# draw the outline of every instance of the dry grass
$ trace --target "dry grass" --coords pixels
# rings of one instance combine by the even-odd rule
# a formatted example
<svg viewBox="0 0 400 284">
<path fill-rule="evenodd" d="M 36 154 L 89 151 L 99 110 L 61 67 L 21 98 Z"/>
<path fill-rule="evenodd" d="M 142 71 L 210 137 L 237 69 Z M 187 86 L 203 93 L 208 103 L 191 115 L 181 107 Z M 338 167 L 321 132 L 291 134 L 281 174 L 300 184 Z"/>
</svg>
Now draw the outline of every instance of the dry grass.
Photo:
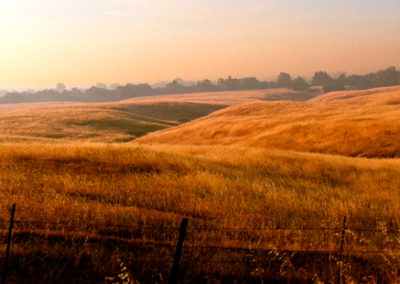
<svg viewBox="0 0 400 284">
<path fill-rule="evenodd" d="M 97 271 L 101 276 L 113 270 L 103 262 L 117 265 L 120 258 L 136 260 L 143 258 L 151 260 L 140 264 L 144 271 L 157 271 L 156 276 L 162 271 L 165 278 L 169 266 L 157 264 L 154 268 L 154 260 L 171 259 L 160 255 L 162 242 L 152 239 L 169 236 L 172 229 L 159 232 L 157 228 L 177 228 L 182 217 L 190 218 L 189 229 L 199 227 L 205 230 L 190 232 L 188 238 L 203 244 L 203 239 L 214 239 L 205 243 L 216 247 L 210 253 L 195 251 L 195 260 L 217 261 L 237 257 L 242 260 L 248 253 L 244 251 L 216 251 L 222 247 L 236 247 L 274 249 L 300 249 L 337 250 L 338 235 L 332 233 L 279 231 L 272 232 L 239 231 L 246 229 L 277 227 L 340 227 L 343 216 L 348 216 L 350 227 L 376 227 L 380 224 L 397 229 L 400 212 L 400 198 L 398 194 L 400 169 L 400 161 L 341 157 L 335 156 L 232 146 L 147 146 L 120 144 L 75 144 L 3 143 L 0 148 L 0 219 L 7 220 L 11 203 L 17 203 L 17 220 L 28 222 L 29 226 L 16 222 L 16 242 L 12 250 L 21 260 L 13 266 L 25 272 L 39 265 L 33 277 L 57 281 L 75 278 L 69 273 Z M 96 238 L 120 233 L 109 226 L 155 227 L 146 233 L 139 229 L 139 244 L 128 246 L 111 242 L 96 247 Z M 221 271 L 240 278 L 250 271 L 246 264 L 225 267 L 214 264 L 205 264 L 196 268 L 202 277 Z M 346 245 L 350 249 L 382 249 L 382 238 L 371 237 L 369 243 L 351 242 Z M 60 230 L 69 224 L 77 232 L 66 239 Z M 309 273 L 329 268 L 314 267 L 299 279 L 309 279 Z M 235 228 L 240 230 L 228 233 L 213 231 L 217 228 Z M 150 276 L 139 271 L 136 275 L 140 275 L 149 281 Z M 138 263 L 132 262 L 130 271 L 136 271 Z M 48 275 L 49 271 L 57 271 L 56 276 Z M 71 263 L 72 269 L 66 266 L 67 259 Z M 297 271 L 288 267 L 283 271 Z"/>
<path fill-rule="evenodd" d="M 101 277 L 95 282 L 103 283 L 110 264 L 117 273 L 122 256 L 135 261 L 141 257 L 155 258 L 171 260 L 163 245 L 173 247 L 172 236 L 165 238 L 165 231 L 141 231 L 130 235 L 130 242 L 121 243 L 115 226 L 165 228 L 168 232 L 177 227 L 184 216 L 189 218 L 189 228 L 204 228 L 187 234 L 193 245 L 212 245 L 210 252 L 196 251 L 191 265 L 198 260 L 223 261 L 234 255 L 243 261 L 252 249 L 327 250 L 337 250 L 339 235 L 331 232 L 305 231 L 240 231 L 254 229 L 276 227 L 340 227 L 343 216 L 348 216 L 348 226 L 379 228 L 399 231 L 400 205 L 400 163 L 399 159 L 372 159 L 299 152 L 292 150 L 386 157 L 399 155 L 399 125 L 396 119 L 400 113 L 398 87 L 357 93 L 326 94 L 314 102 L 264 102 L 233 106 L 187 124 L 149 135 L 135 143 L 123 144 L 87 143 L 82 141 L 115 141 L 140 136 L 135 131 L 148 131 L 149 126 L 169 127 L 221 107 L 215 104 L 201 104 L 193 102 L 124 102 L 111 104 L 71 105 L 48 108 L 12 110 L 0 113 L 3 141 L 36 141 L 19 143 L 0 143 L 0 220 L 7 221 L 12 202 L 17 204 L 17 221 L 25 220 L 28 224 L 16 223 L 16 240 L 12 251 L 22 260 L 14 266 L 25 272 L 33 267 L 41 268 L 33 274 L 48 279 L 70 281 L 65 263 L 71 263 L 72 271 L 96 271 Z M 328 273 L 324 279 L 334 279 L 335 259 L 324 260 L 322 266 L 294 269 L 286 255 L 275 255 L 268 266 L 261 266 L 256 262 L 266 260 L 265 256 L 254 253 L 251 268 L 241 261 L 238 266 L 209 263 L 196 265 L 199 275 L 221 275 L 223 270 L 228 276 L 241 278 L 251 272 L 255 278 L 265 269 L 293 274 L 279 275 L 286 279 L 293 277 L 309 281 L 322 270 Z M 399 257 L 390 250 L 399 250 L 400 244 L 392 236 L 373 233 L 362 235 L 349 231 L 346 238 L 346 250 L 385 250 L 385 265 L 372 268 L 388 273 L 383 279 L 398 280 Z M 158 264 L 151 272 L 152 282 L 160 282 L 160 272 L 167 266 Z M 145 264 L 131 263 L 129 269 L 148 280 L 138 268 Z M 75 232 L 66 237 L 60 230 L 69 224 Z M 216 231 L 212 228 L 235 228 L 234 232 Z M 245 248 L 246 251 L 228 251 L 221 248 Z M 226 145 L 187 145 L 183 144 L 230 144 Z M 111 237 L 103 244 L 101 239 Z M 61 134 L 65 137 L 48 137 Z M 69 143 L 48 143 L 58 141 Z"/>
<path fill-rule="evenodd" d="M 163 95 L 147 97 L 142 97 L 121 101 L 121 103 L 135 103 L 140 102 L 144 103 L 173 102 L 190 102 L 210 104 L 237 105 L 264 100 L 305 100 L 317 95 L 321 94 L 321 91 L 315 90 L 313 92 L 307 93 L 290 90 L 283 88 L 277 89 L 246 90 L 234 91 L 209 92 L 199 93 L 180 94 L 170 95 Z"/>
<path fill-rule="evenodd" d="M 325 94 L 307 102 L 259 102 L 230 107 L 184 125 L 149 134 L 137 141 L 145 143 L 190 144 L 203 145 L 233 145 L 285 149 L 306 152 L 315 152 L 353 156 L 378 157 L 400 157 L 400 124 L 398 118 L 400 114 L 400 87 L 394 87 L 362 91 L 357 91 Z"/>
<path fill-rule="evenodd" d="M 272 90 L 238 91 L 169 95 L 137 98 L 119 102 L 91 104 L 66 102 L 42 103 L 32 103 L 0 105 L 0 142 L 15 142 L 32 141 L 52 143 L 80 141 L 85 142 L 125 142 L 130 141 L 147 133 L 177 125 L 206 115 L 227 106 L 262 100 L 292 98 L 304 96 L 304 94 L 289 91 L 285 89 L 276 89 Z"/>
<path fill-rule="evenodd" d="M 41 103 L 26 103 L 6 104 L 0 104 L 0 112 L 4 112 L 16 110 L 28 109 L 32 109 L 41 108 L 41 109 L 45 108 L 62 107 L 71 106 L 82 105 L 82 103 L 72 102 L 43 102 Z"/>
<path fill-rule="evenodd" d="M 10 205 L 15 201 L 18 205 L 18 217 L 25 219 L 41 219 L 52 222 L 60 221 L 75 224 L 91 222 L 101 225 L 113 224 L 128 225 L 147 223 L 161 224 L 165 222 L 174 223 L 184 216 L 192 217 L 195 222 L 210 225 L 241 227 L 288 225 L 302 226 L 331 224 L 337 222 L 344 215 L 367 218 L 372 222 L 378 218 L 397 219 L 400 215 L 399 197 L 396 192 L 399 187 L 400 162 L 396 160 L 378 160 L 356 159 L 324 155 L 231 147 L 194 147 L 168 146 L 146 147 L 131 145 L 52 145 L 30 144 L 2 144 L 0 153 L 1 214 L 2 218 L 7 218 Z"/>
<path fill-rule="evenodd" d="M 68 105 L 56 104 L 52 105 L 44 104 L 36 104 L 20 106 L 20 109 L 10 109 L 6 111 L 0 112 L 0 141 L 7 141 L 16 142 L 21 141 L 62 142 L 80 141 L 91 142 L 124 142 L 132 140 L 149 132 L 177 125 L 208 114 L 223 107 L 219 105 L 193 103 L 167 102 L 163 103 L 138 103 L 92 104 L 72 104 Z"/>
</svg>

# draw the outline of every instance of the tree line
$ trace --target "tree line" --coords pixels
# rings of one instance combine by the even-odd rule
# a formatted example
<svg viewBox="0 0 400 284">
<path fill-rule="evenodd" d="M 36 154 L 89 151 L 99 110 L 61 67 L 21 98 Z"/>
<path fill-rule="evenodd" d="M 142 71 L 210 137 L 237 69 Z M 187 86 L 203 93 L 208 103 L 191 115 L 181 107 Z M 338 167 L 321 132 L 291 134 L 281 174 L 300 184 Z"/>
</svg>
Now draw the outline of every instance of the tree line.
<svg viewBox="0 0 400 284">
<path fill-rule="evenodd" d="M 308 82 L 302 77 L 298 77 L 294 79 L 291 78 L 290 74 L 281 72 L 276 82 L 276 87 L 282 87 L 291 88 L 295 90 L 307 90 L 312 86 L 322 86 L 325 92 L 345 90 L 370 89 L 371 88 L 400 85 L 400 72 L 393 66 L 386 69 L 373 73 L 362 75 L 353 75 L 347 76 L 344 72 L 335 78 L 324 71 L 316 71 L 310 82 Z"/>
<path fill-rule="evenodd" d="M 215 82 L 205 79 L 189 85 L 185 85 L 178 79 L 172 81 L 161 87 L 153 87 L 148 84 L 128 84 L 124 86 L 116 86 L 111 89 L 102 84 L 97 85 L 85 90 L 74 88 L 70 90 L 63 88 L 42 90 L 37 92 L 9 92 L 0 98 L 0 103 L 44 102 L 55 101 L 105 102 L 116 101 L 137 97 L 170 94 L 223 91 L 236 90 L 269 89 L 270 88 L 287 88 L 299 91 L 307 91 L 313 86 L 321 86 L 325 92 L 341 90 L 361 89 L 365 89 L 377 87 L 400 85 L 400 73 L 394 66 L 374 73 L 362 75 L 351 75 L 341 74 L 335 77 L 324 71 L 319 71 L 315 73 L 311 80 L 307 80 L 303 77 L 299 77 L 293 78 L 289 73 L 281 72 L 275 81 L 259 81 L 256 77 L 236 78 L 228 77 L 219 79 Z"/>
</svg>

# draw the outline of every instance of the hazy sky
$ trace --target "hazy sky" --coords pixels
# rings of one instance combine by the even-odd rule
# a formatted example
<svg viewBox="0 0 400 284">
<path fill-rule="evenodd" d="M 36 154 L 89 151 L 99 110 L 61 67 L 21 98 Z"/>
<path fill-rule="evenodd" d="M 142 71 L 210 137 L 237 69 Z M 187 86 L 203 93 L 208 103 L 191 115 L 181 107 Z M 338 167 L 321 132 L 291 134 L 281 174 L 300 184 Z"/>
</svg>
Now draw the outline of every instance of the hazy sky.
<svg viewBox="0 0 400 284">
<path fill-rule="evenodd" d="M 80 84 L 142 82 L 152 82 L 180 77 L 189 80 L 207 78 L 214 79 L 224 76 L 256 76 L 261 79 L 273 76 L 282 70 L 296 75 L 311 75 L 314 71 L 322 69 L 332 72 L 364 73 L 394 65 L 400 68 L 400 0 L 208 0 L 0 0 L 0 85 L 46 85 L 61 82 L 68 84 Z"/>
</svg>

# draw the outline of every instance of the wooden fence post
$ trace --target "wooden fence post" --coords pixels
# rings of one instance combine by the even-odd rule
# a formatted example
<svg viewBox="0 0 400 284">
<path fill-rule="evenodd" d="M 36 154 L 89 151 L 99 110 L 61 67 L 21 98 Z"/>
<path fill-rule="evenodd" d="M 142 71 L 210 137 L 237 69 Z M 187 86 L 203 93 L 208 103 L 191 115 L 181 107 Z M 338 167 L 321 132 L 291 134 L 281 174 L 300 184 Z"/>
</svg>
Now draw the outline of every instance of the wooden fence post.
<svg viewBox="0 0 400 284">
<path fill-rule="evenodd" d="M 188 220 L 187 218 L 183 218 L 181 223 L 177 245 L 174 258 L 173 263 L 168 281 L 168 284 L 176 284 L 177 282 L 177 278 L 180 260 L 182 255 L 184 239 L 185 239 L 187 226 L 188 224 Z"/>
<path fill-rule="evenodd" d="M 16 206 L 15 202 L 12 206 L 11 215 L 10 219 L 9 230 L 7 240 L 7 245 L 4 263 L 3 269 L 2 280 L 1 284 L 5 284 L 6 278 L 6 277 L 8 270 L 9 254 L 10 250 L 12 235 L 14 220 Z"/>
<path fill-rule="evenodd" d="M 341 241 L 339 259 L 339 264 L 337 278 L 337 283 L 342 283 L 342 270 L 343 262 L 344 244 L 345 239 L 346 223 L 346 216 L 344 216 L 343 221 L 343 225 L 341 237 Z"/>
</svg>

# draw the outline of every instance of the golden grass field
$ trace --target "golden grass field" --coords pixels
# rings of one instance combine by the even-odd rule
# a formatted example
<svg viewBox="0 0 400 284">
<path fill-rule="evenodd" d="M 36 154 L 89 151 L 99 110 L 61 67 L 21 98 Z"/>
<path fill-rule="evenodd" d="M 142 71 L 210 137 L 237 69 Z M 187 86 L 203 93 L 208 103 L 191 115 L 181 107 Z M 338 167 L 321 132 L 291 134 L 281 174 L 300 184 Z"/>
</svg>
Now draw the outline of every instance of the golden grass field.
<svg viewBox="0 0 400 284">
<path fill-rule="evenodd" d="M 232 93 L 229 102 L 213 100 L 215 94 L 201 95 L 201 100 L 162 97 L 165 101 L 149 98 L 110 104 L 80 104 L 43 106 L 36 108 L 9 109 L 0 113 L 0 219 L 6 222 L 9 217 L 11 203 L 17 203 L 17 221 L 31 222 L 28 226 L 17 223 L 16 230 L 20 234 L 27 230 L 48 236 L 61 234 L 56 224 L 73 226 L 76 234 L 85 239 L 105 236 L 104 228 L 111 226 L 176 228 L 183 217 L 188 217 L 191 228 L 203 228 L 196 233 L 199 243 L 213 234 L 213 228 L 237 229 L 239 233 L 219 234 L 212 243 L 215 247 L 330 251 L 338 249 L 338 235 L 313 233 L 295 234 L 290 231 L 260 234 L 250 229 L 278 227 L 340 227 L 345 215 L 348 219 L 348 226 L 359 228 L 399 229 L 400 211 L 400 146 L 399 141 L 400 87 L 324 94 L 306 102 L 268 102 L 252 101 L 255 95 L 266 96 L 260 91 Z M 346 250 L 387 250 L 385 279 L 398 280 L 399 258 L 393 255 L 391 249 L 400 247 L 397 238 L 389 241 L 387 236 L 363 235 L 362 241 L 352 235 L 346 238 Z M 119 259 L 122 255 L 101 254 L 99 248 L 85 241 L 83 247 L 70 247 L 61 242 L 57 246 L 69 253 L 83 257 L 83 250 L 93 265 L 103 272 L 105 261 Z M 37 244 L 30 240 L 17 242 L 12 248 L 21 256 L 31 255 Z M 41 242 L 40 249 L 50 256 L 60 259 L 62 252 L 51 249 L 53 245 Z M 295 275 L 306 281 L 321 269 L 314 267 L 311 272 Z M 148 132 L 169 127 L 128 143 L 108 143 L 129 141 Z M 140 241 L 158 243 L 152 234 L 143 237 Z M 62 267 L 56 277 L 47 275 L 48 279 L 61 279 Z M 29 267 L 30 263 L 27 256 L 21 267 Z M 82 269 L 81 264 L 75 260 L 74 267 Z M 212 271 L 207 266 L 202 273 Z M 43 257 L 41 264 L 50 261 Z M 205 115 L 191 122 L 181 123 Z M 211 257 L 224 257 L 221 253 Z"/>
<path fill-rule="evenodd" d="M 357 158 L 233 146 L 180 146 L 170 145 L 148 146 L 121 144 L 76 144 L 3 143 L 0 150 L 0 185 L 1 191 L 0 217 L 6 225 L 12 202 L 17 204 L 16 219 L 32 225 L 16 224 L 17 237 L 26 232 L 46 235 L 45 239 L 64 235 L 56 225 L 71 226 L 80 238 L 94 238 L 108 236 L 108 226 L 149 226 L 155 228 L 176 228 L 183 217 L 189 217 L 190 228 L 204 228 L 194 235 L 201 242 L 214 234 L 213 228 L 239 229 L 238 234 L 217 234 L 211 244 L 217 247 L 264 249 L 315 250 L 337 250 L 338 235 L 330 233 L 307 232 L 300 234 L 289 231 L 259 234 L 251 229 L 278 227 L 340 227 L 344 215 L 348 217 L 348 226 L 362 228 L 398 228 L 400 215 L 400 198 L 399 191 L 400 161 L 396 159 L 388 160 Z M 89 257 L 95 267 L 104 267 L 103 262 L 114 259 L 107 253 L 101 257 L 98 248 L 83 244 L 75 247 L 66 247 L 61 240 L 57 247 L 66 253 Z M 60 251 L 48 246 L 42 238 L 39 245 L 28 238 L 27 242 L 19 241 L 13 245 L 13 251 L 26 257 L 39 249 L 49 257 L 60 257 Z M 371 237 L 368 243 L 347 239 L 346 249 L 367 250 L 386 249 L 382 237 Z M 142 241 L 151 241 L 153 233 L 143 237 Z M 226 253 L 214 253 L 212 257 L 224 257 Z M 394 270 L 400 267 L 388 262 Z M 49 225 L 36 224 L 37 220 Z"/>
<path fill-rule="evenodd" d="M 243 148 L 235 146 L 157 146 L 90 144 L 47 145 L 22 143 L 24 144 L 2 144 L 0 155 L 1 174 L 0 178 L 1 198 L 1 219 L 7 220 L 11 203 L 18 203 L 18 218 L 25 220 L 40 220 L 73 224 L 124 225 L 131 226 L 141 224 L 174 226 L 185 216 L 191 218 L 191 223 L 203 226 L 249 228 L 259 227 L 294 226 L 298 227 L 340 225 L 341 219 L 345 215 L 353 219 L 353 225 L 362 226 L 376 225 L 376 219 L 385 220 L 389 223 L 398 220 L 400 216 L 400 197 L 397 193 L 400 183 L 400 160 L 359 159 L 317 154 L 305 154 L 288 151 Z"/>
<path fill-rule="evenodd" d="M 400 115 L 400 87 L 394 87 L 363 91 L 338 92 L 325 94 L 305 102 L 257 102 L 233 106 L 214 113 L 208 116 L 180 126 L 149 134 L 137 141 L 147 144 L 152 143 L 182 144 L 195 145 L 235 145 L 247 147 L 257 147 L 272 148 L 305 152 L 314 152 L 352 156 L 377 157 L 400 157 L 400 123 L 398 119 Z"/>
<path fill-rule="evenodd" d="M 324 225 L 336 222 L 344 215 L 366 217 L 372 222 L 379 218 L 396 220 L 400 215 L 400 196 L 394 193 L 399 188 L 400 160 L 388 160 L 351 158 L 318 154 L 310 154 L 287 151 L 243 148 L 235 146 L 158 146 L 91 144 L 47 145 L 37 144 L 6 144 L 1 145 L 0 160 L 1 171 L 0 182 L 2 206 L 1 211 L 2 220 L 8 218 L 10 205 L 15 201 L 18 205 L 18 218 L 78 223 L 95 222 L 99 224 L 111 224 L 130 225 L 140 221 L 157 224 L 178 222 L 182 216 L 190 216 L 195 222 L 241 227 L 285 225 Z"/>
</svg>

